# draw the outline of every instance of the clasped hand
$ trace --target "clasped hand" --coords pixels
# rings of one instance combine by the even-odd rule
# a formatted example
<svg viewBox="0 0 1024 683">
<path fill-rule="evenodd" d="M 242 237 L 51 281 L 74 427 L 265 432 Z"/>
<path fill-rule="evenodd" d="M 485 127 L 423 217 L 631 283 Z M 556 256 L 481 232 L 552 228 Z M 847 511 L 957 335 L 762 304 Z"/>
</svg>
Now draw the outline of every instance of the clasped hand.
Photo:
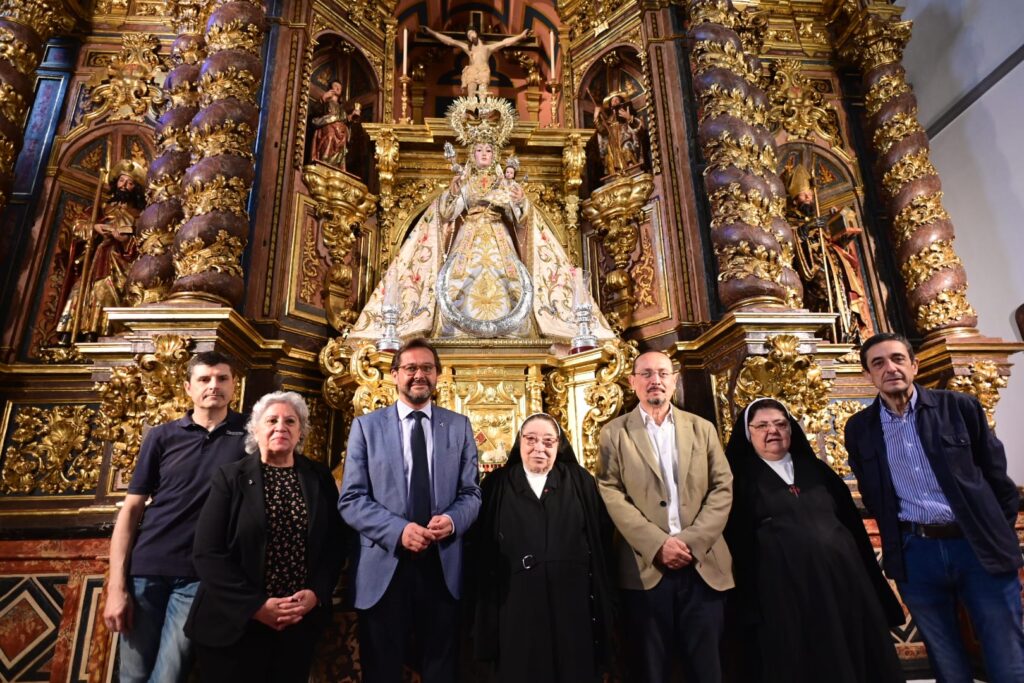
<svg viewBox="0 0 1024 683">
<path fill-rule="evenodd" d="M 451 535 L 454 531 L 453 524 L 450 518 L 445 515 L 434 515 L 426 527 L 412 522 L 408 523 L 403 530 L 401 538 L 402 546 L 412 552 L 417 553 L 426 550 L 430 545 Z"/>
<path fill-rule="evenodd" d="M 317 603 L 316 595 L 309 589 L 303 589 L 290 596 L 279 598 L 269 598 L 252 617 L 274 630 L 280 631 L 289 626 L 299 623 L 305 615 L 315 607 Z"/>
<path fill-rule="evenodd" d="M 686 543 L 673 536 L 669 536 L 665 541 L 655 556 L 655 561 L 669 569 L 680 569 L 689 565 L 693 562 L 692 552 Z"/>
</svg>

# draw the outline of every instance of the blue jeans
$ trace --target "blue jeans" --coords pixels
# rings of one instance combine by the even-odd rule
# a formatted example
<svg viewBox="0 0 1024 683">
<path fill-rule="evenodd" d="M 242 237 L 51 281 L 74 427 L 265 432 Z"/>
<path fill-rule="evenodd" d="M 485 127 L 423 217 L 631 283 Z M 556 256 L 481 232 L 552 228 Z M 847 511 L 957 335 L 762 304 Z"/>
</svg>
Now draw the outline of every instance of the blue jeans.
<svg viewBox="0 0 1024 683">
<path fill-rule="evenodd" d="M 957 600 L 964 604 L 981 645 L 986 669 L 991 683 L 1021 683 L 1024 679 L 1024 630 L 1020 580 L 1015 572 L 991 574 L 983 568 L 966 539 L 927 539 L 905 533 L 903 540 L 907 579 L 897 582 L 899 592 L 921 632 L 938 683 L 968 683 L 974 680 L 968 655 L 960 634 L 956 610 Z"/>
<path fill-rule="evenodd" d="M 192 661 L 192 644 L 182 631 L 199 583 L 194 577 L 132 576 L 130 581 L 133 600 L 132 625 L 130 630 L 120 635 L 120 683 L 182 683 L 189 677 Z"/>
</svg>

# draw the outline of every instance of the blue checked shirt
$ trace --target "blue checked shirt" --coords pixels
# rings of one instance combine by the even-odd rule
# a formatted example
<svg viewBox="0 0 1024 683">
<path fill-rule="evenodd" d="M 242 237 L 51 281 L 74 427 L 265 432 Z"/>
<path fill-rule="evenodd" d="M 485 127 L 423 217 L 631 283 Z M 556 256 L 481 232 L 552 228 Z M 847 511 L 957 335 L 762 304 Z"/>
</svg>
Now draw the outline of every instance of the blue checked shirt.
<svg viewBox="0 0 1024 683">
<path fill-rule="evenodd" d="M 880 400 L 882 409 L 880 413 L 882 428 L 893 485 L 900 502 L 899 520 L 924 524 L 942 524 L 954 522 L 955 518 L 948 501 L 941 488 L 925 453 L 916 426 L 916 406 L 918 395 L 916 387 L 904 416 L 896 415 Z"/>
</svg>

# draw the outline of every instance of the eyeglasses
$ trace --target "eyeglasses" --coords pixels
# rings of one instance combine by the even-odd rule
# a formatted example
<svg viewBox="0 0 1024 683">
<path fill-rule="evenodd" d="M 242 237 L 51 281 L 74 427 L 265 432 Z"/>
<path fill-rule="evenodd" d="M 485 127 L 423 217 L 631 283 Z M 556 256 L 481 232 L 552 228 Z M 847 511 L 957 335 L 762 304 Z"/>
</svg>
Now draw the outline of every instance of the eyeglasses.
<svg viewBox="0 0 1024 683">
<path fill-rule="evenodd" d="M 675 371 L 666 371 L 662 370 L 656 372 L 648 370 L 641 372 L 633 372 L 633 376 L 638 376 L 645 380 L 649 380 L 655 377 L 655 376 L 662 380 L 666 380 L 675 375 Z"/>
<path fill-rule="evenodd" d="M 790 426 L 789 422 L 785 420 L 778 420 L 771 422 L 763 422 L 753 423 L 749 425 L 750 430 L 759 432 L 766 431 L 771 427 L 773 427 L 780 431 L 785 431 L 789 430 Z"/>
<path fill-rule="evenodd" d="M 401 370 L 410 375 L 415 375 L 419 371 L 426 375 L 429 375 L 435 372 L 437 366 L 431 363 L 425 363 L 421 364 L 408 364 L 400 366 Z"/>
<path fill-rule="evenodd" d="M 555 437 L 546 437 L 542 438 L 534 435 L 524 435 L 521 440 L 529 446 L 533 447 L 540 443 L 546 448 L 553 448 L 557 446 L 559 440 Z"/>
</svg>

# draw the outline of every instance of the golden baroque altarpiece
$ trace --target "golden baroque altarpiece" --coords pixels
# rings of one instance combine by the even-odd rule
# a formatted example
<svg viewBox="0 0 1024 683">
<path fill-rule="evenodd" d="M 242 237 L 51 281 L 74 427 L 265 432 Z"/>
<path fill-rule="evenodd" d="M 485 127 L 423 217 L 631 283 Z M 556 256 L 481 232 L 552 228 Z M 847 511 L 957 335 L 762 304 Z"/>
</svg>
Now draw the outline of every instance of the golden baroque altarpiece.
<svg viewBox="0 0 1024 683">
<path fill-rule="evenodd" d="M 341 473 L 351 418 L 394 401 L 387 338 L 413 328 L 423 311 L 402 309 L 410 290 L 432 303 L 442 274 L 409 266 L 436 228 L 438 257 L 447 257 L 446 231 L 481 224 L 479 216 L 441 220 L 454 174 L 483 183 L 467 144 L 497 116 L 505 128 L 491 134 L 505 199 L 517 197 L 509 230 L 527 276 L 513 291 L 537 298 L 519 333 L 490 336 L 437 321 L 423 333 L 436 338 L 444 363 L 436 400 L 471 417 L 485 470 L 500 464 L 524 415 L 544 409 L 560 420 L 585 466 L 596 468 L 599 428 L 631 405 L 626 377 L 638 349 L 662 348 L 678 362 L 684 406 L 713 420 L 727 439 L 737 413 L 757 395 L 777 396 L 791 405 L 830 466 L 848 476 L 842 429 L 875 393 L 860 373 L 856 345 L 871 331 L 905 332 L 920 346 L 921 382 L 976 394 L 991 417 L 1018 345 L 980 335 L 939 180 L 900 59 L 912 29 L 897 6 L 883 0 L 579 0 L 495 3 L 353 0 L 98 0 L 0 0 L 0 204 L 4 211 L 0 365 L 0 519 L 1 569 L 50 599 L 49 648 L 13 656 L 13 672 L 49 663 L 52 680 L 109 680 L 114 642 L 99 618 L 109 526 L 147 428 L 184 413 L 183 369 L 191 352 L 215 348 L 239 357 L 246 377 L 235 403 L 243 408 L 274 387 L 299 391 L 310 403 L 313 426 L 307 453 Z M 487 94 L 502 106 L 459 105 L 465 56 L 421 30 L 422 25 L 459 39 L 473 27 L 487 44 L 531 31 L 491 59 Z M 318 680 L 348 680 L 357 668 L 351 614 L 341 613 L 317 666 Z M 916 633 L 894 631 L 905 659 L 923 657 Z M 796 208 L 794 188 L 802 177 L 814 188 L 814 206 Z M 110 191 L 126 175 L 136 180 L 138 206 Z M 127 216 L 107 237 L 93 230 L 114 215 Z M 43 576 L 64 572 L 59 592 Z"/>
</svg>

